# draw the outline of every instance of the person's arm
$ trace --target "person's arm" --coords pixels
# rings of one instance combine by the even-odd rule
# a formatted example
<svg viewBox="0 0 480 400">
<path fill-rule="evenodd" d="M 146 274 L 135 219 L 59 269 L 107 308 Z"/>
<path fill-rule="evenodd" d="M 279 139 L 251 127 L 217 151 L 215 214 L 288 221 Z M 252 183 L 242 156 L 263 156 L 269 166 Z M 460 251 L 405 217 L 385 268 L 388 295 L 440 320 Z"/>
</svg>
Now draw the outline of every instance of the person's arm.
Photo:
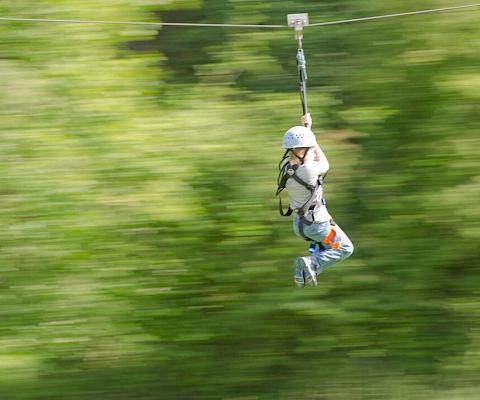
<svg viewBox="0 0 480 400">
<path fill-rule="evenodd" d="M 329 169 L 329 164 L 328 160 L 323 152 L 317 143 L 314 150 L 315 152 L 315 156 L 314 161 L 315 161 L 319 162 L 319 166 L 320 174 L 325 174 Z"/>
<path fill-rule="evenodd" d="M 329 164 L 328 160 L 323 152 L 317 142 L 316 143 L 314 149 L 314 157 L 313 161 L 319 162 L 318 169 L 319 167 L 319 174 L 325 174 L 329 169 Z M 306 113 L 308 114 L 303 115 L 301 119 L 303 125 L 308 127 L 311 129 L 313 122 L 310 113 Z M 312 130 L 312 134 L 314 135 Z"/>
</svg>

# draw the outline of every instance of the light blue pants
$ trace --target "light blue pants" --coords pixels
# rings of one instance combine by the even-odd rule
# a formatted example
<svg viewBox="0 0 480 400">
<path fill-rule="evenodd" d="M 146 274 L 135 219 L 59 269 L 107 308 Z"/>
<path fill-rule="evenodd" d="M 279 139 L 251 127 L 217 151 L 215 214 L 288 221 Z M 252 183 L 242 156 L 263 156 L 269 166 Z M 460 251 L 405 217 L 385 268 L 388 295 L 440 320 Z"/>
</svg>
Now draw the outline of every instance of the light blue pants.
<svg viewBox="0 0 480 400">
<path fill-rule="evenodd" d="M 322 272 L 336 262 L 337 262 L 350 256 L 353 252 L 354 248 L 352 243 L 348 237 L 339 226 L 329 221 L 323 222 L 315 222 L 310 225 L 303 224 L 303 231 L 306 236 L 316 242 L 322 243 L 322 246 L 311 255 L 313 259 L 317 264 L 317 274 Z M 295 234 L 304 239 L 301 235 L 299 230 L 300 220 L 299 216 L 297 214 L 294 216 L 293 227 Z M 327 239 L 330 243 L 323 243 L 321 242 Z M 330 232 L 333 228 L 334 233 Z"/>
</svg>

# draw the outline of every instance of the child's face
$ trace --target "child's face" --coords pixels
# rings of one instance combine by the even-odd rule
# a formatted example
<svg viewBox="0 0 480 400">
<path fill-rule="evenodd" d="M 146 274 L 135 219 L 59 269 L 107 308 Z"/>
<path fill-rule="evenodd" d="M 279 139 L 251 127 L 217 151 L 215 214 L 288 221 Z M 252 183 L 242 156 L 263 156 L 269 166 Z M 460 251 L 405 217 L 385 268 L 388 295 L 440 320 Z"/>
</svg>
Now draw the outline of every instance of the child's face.
<svg viewBox="0 0 480 400">
<path fill-rule="evenodd" d="M 310 148 L 308 147 L 303 147 L 301 148 L 296 148 L 294 151 L 295 155 L 300 158 L 303 158 L 308 152 Z"/>
</svg>

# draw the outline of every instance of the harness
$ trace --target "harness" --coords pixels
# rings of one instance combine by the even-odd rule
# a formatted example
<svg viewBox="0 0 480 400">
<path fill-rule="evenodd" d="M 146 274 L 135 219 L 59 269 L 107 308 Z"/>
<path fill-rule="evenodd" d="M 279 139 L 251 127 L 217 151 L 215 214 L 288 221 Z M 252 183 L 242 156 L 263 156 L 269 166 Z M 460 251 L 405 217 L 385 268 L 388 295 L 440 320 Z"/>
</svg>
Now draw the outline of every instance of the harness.
<svg viewBox="0 0 480 400">
<path fill-rule="evenodd" d="M 279 213 L 283 216 L 290 216 L 294 210 L 289 206 L 286 212 L 284 211 L 280 194 L 285 188 L 288 180 L 293 179 L 298 183 L 310 191 L 310 196 L 306 202 L 301 207 L 297 209 L 297 213 L 300 219 L 299 232 L 304 239 L 310 241 L 311 239 L 306 236 L 303 231 L 303 225 L 311 225 L 314 221 L 314 212 L 319 203 L 322 205 L 326 204 L 325 199 L 322 197 L 319 202 L 317 201 L 318 197 L 318 193 L 321 189 L 323 181 L 322 177 L 318 178 L 314 185 L 309 184 L 300 178 L 297 173 L 298 164 L 292 164 L 285 160 L 285 155 L 279 164 L 279 173 L 277 181 L 277 187 L 276 196 L 279 196 Z"/>
</svg>

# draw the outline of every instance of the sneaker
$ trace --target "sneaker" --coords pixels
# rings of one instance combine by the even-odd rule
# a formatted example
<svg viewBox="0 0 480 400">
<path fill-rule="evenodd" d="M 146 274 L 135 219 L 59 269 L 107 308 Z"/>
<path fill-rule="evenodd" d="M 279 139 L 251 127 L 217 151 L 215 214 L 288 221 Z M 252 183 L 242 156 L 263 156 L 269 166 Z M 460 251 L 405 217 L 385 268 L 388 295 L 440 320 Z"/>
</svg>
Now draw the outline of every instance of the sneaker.
<svg viewBox="0 0 480 400">
<path fill-rule="evenodd" d="M 298 264 L 295 260 L 294 267 L 294 282 L 297 288 L 302 288 L 305 286 L 305 282 L 304 269 L 303 264 Z"/>
<path fill-rule="evenodd" d="M 303 279 L 303 284 L 302 288 L 306 284 L 313 286 L 317 286 L 316 269 L 316 265 L 311 256 L 306 257 L 300 257 L 296 258 L 295 263 L 295 282 L 299 288 L 297 281 L 297 271 L 301 271 Z"/>
</svg>

